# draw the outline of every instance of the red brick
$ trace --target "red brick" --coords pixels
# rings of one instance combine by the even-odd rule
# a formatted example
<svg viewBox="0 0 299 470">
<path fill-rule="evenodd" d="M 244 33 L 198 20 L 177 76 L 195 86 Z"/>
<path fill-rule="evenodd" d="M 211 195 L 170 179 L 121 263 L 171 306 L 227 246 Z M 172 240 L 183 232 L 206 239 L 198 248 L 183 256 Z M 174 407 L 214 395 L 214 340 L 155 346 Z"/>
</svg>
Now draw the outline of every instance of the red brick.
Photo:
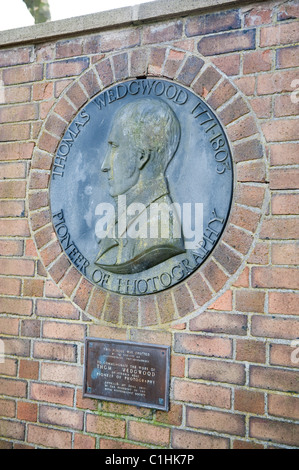
<svg viewBox="0 0 299 470">
<path fill-rule="evenodd" d="M 241 436 L 245 436 L 245 418 L 244 416 L 231 413 L 214 411 L 205 409 L 197 408 L 187 407 L 186 424 L 190 427 L 204 429 L 214 431 L 221 433 L 238 435 Z"/>
<path fill-rule="evenodd" d="M 263 313 L 264 311 L 265 297 L 265 293 L 260 291 L 252 290 L 248 289 L 236 290 L 236 310 L 243 312 L 256 312 Z"/>
<path fill-rule="evenodd" d="M 244 184 L 238 184 L 236 189 L 236 202 L 242 205 L 252 206 L 253 207 L 262 208 L 265 192 L 265 188 L 263 187 L 256 186 Z"/>
<path fill-rule="evenodd" d="M 213 109 L 217 109 L 218 108 L 224 104 L 234 96 L 237 92 L 236 88 L 227 80 L 226 80 L 222 82 L 218 85 L 218 86 L 212 93 L 208 100 L 207 100 L 210 105 Z"/>
<path fill-rule="evenodd" d="M 149 418 L 151 415 L 151 410 L 145 408 L 133 406 L 128 405 L 119 403 L 105 402 L 102 407 L 102 411 L 106 413 L 111 413 L 120 415 L 127 415 L 134 416 L 140 418 Z"/>
<path fill-rule="evenodd" d="M 256 81 L 257 80 L 256 76 L 245 76 L 238 78 L 234 79 L 235 84 L 245 95 L 250 96 L 255 95 Z"/>
<path fill-rule="evenodd" d="M 76 293 L 74 298 L 74 302 L 82 309 L 85 309 L 91 292 L 93 287 L 91 283 L 84 278 L 82 278 L 78 288 L 77 287 Z"/>
<path fill-rule="evenodd" d="M 228 290 L 209 306 L 208 309 L 224 311 L 231 311 L 232 309 L 232 291 Z"/>
<path fill-rule="evenodd" d="M 52 406 L 40 405 L 39 412 L 39 422 L 42 423 L 56 425 L 66 427 L 69 429 L 83 430 L 83 412 L 64 409 Z"/>
<path fill-rule="evenodd" d="M 253 387 L 271 390 L 277 390 L 281 391 L 298 393 L 299 387 L 298 380 L 298 376 L 297 372 L 289 370 L 271 367 L 251 366 L 250 369 L 250 386 Z"/>
<path fill-rule="evenodd" d="M 12 377 L 16 377 L 17 375 L 17 360 L 5 358 L 4 362 L 0 362 L 0 374 Z M 6 348 L 7 341 L 2 340 L 4 345 L 4 352 Z M 1 350 L 2 352 L 2 347 Z"/>
<path fill-rule="evenodd" d="M 260 7 L 250 9 L 250 11 L 245 13 L 244 17 L 245 21 L 245 26 L 257 26 L 270 23 L 273 15 L 273 10 L 270 8 L 259 6 Z"/>
<path fill-rule="evenodd" d="M 57 103 L 55 107 L 54 108 L 54 112 L 61 116 L 65 121 L 70 122 L 76 113 L 77 110 L 70 104 L 66 100 L 65 98 L 61 98 Z"/>
<path fill-rule="evenodd" d="M 272 244 L 272 263 L 278 265 L 297 265 L 299 257 L 299 245 L 296 243 L 288 244 L 280 243 Z"/>
<path fill-rule="evenodd" d="M 42 297 L 43 295 L 43 291 L 44 281 L 39 279 L 26 279 L 24 280 L 23 289 L 23 294 L 24 296 L 33 297 Z"/>
<path fill-rule="evenodd" d="M 62 78 L 80 75 L 89 65 L 89 59 L 84 57 L 85 58 L 80 58 L 63 60 L 51 63 L 47 63 L 46 74 L 48 79 L 55 78 Z"/>
<path fill-rule="evenodd" d="M 208 264 L 206 264 L 203 270 L 203 273 L 207 280 L 211 285 L 214 290 L 217 291 L 221 289 L 227 281 L 228 280 L 228 276 L 219 268 L 215 262 L 210 260 Z"/>
<path fill-rule="evenodd" d="M 184 316 L 194 311 L 194 304 L 189 292 L 185 284 L 181 284 L 176 288 L 174 288 L 173 293 L 175 300 L 179 316 Z"/>
<path fill-rule="evenodd" d="M 26 237 L 30 236 L 30 232 L 27 220 L 10 219 L 4 220 L 6 219 L 2 219 L 0 222 L 0 235 L 3 236 L 15 236 Z"/>
<path fill-rule="evenodd" d="M 247 254 L 251 246 L 253 241 L 253 237 L 244 231 L 230 224 L 226 229 L 222 240 L 236 250 L 245 255 Z"/>
<path fill-rule="evenodd" d="M 241 21 L 238 9 L 230 11 L 220 12 L 214 13 L 188 18 L 186 22 L 186 34 L 188 37 L 193 36 L 199 36 L 208 34 L 213 33 L 235 29 L 239 29 L 241 25 Z"/>
<path fill-rule="evenodd" d="M 10 335 L 18 335 L 19 327 L 19 321 L 18 319 L 10 318 L 0 317 L 0 332 L 1 334 Z"/>
<path fill-rule="evenodd" d="M 33 347 L 33 357 L 39 359 L 44 359 L 60 361 L 67 362 L 76 362 L 77 350 L 75 345 L 69 344 L 63 344 L 55 342 L 35 341 Z"/>
<path fill-rule="evenodd" d="M 172 336 L 170 332 L 163 330 L 150 330 L 136 329 L 132 329 L 131 332 L 131 340 L 137 342 L 147 343 L 152 344 L 159 344 L 166 345 L 170 346 L 172 342 Z"/>
<path fill-rule="evenodd" d="M 45 321 L 43 324 L 42 337 L 46 338 L 77 341 L 81 341 L 84 339 L 85 329 L 84 325 L 71 324 L 59 322 Z"/>
<path fill-rule="evenodd" d="M 90 98 L 97 94 L 101 89 L 100 85 L 98 81 L 95 72 L 92 70 L 90 70 L 82 76 L 80 80 L 80 82 L 84 87 L 87 93 Z"/>
<path fill-rule="evenodd" d="M 266 180 L 266 170 L 264 162 L 259 160 L 252 161 L 248 161 L 239 163 L 237 167 L 237 178 L 239 182 L 249 182 L 264 183 Z"/>
<path fill-rule="evenodd" d="M 263 51 L 256 51 L 244 54 L 243 61 L 243 73 L 248 74 L 262 72 L 271 70 L 272 62 L 272 50 L 265 50 Z"/>
<path fill-rule="evenodd" d="M 19 376 L 20 378 L 37 380 L 38 379 L 39 371 L 39 363 L 30 359 L 31 360 L 21 360 L 20 363 L 19 372 Z"/>
<path fill-rule="evenodd" d="M 38 298 L 36 305 L 36 315 L 45 317 L 64 318 L 76 320 L 79 319 L 79 312 L 70 302 L 58 300 L 39 300 Z"/>
<path fill-rule="evenodd" d="M 251 391 L 243 389 L 236 389 L 235 392 L 234 409 L 238 411 L 263 415 L 265 410 L 265 403 L 264 394 L 259 392 Z"/>
<path fill-rule="evenodd" d="M 129 450 L 142 449 L 146 449 L 149 447 L 129 443 L 124 441 L 113 439 L 102 439 L 101 437 L 100 442 L 100 449 L 104 449 L 109 450 L 113 449 L 122 450 L 122 449 Z"/>
<path fill-rule="evenodd" d="M 277 93 L 290 92 L 294 91 L 294 87 L 292 87 L 292 82 L 297 78 L 296 72 L 292 71 L 280 71 L 278 72 L 261 74 L 257 76 L 257 95 L 264 95 L 268 94 L 273 95 Z"/>
<path fill-rule="evenodd" d="M 105 435 L 113 437 L 117 437 L 124 438 L 125 436 L 126 420 L 108 418 L 106 417 L 89 414 L 87 414 L 86 419 L 86 431 L 90 433 Z"/>
<path fill-rule="evenodd" d="M 270 169 L 270 189 L 299 189 L 299 169 L 292 169 L 285 168 L 281 169 Z"/>
<path fill-rule="evenodd" d="M 213 58 L 212 57 L 212 62 L 222 71 L 228 76 L 239 75 L 240 71 L 240 55 L 238 54 L 231 54 L 227 56 L 217 56 Z"/>
<path fill-rule="evenodd" d="M 46 444 L 48 448 L 70 449 L 72 445 L 72 433 L 58 430 L 51 429 L 42 426 L 30 425 L 28 427 L 28 434 L 27 438 L 28 442 L 43 446 Z"/>
<path fill-rule="evenodd" d="M 172 436 L 172 447 L 175 449 L 229 449 L 229 439 L 223 438 L 218 437 L 213 435 L 203 434 L 196 432 L 185 431 L 178 429 L 174 429 Z"/>
<path fill-rule="evenodd" d="M 0 251 L 3 257 L 4 256 L 19 256 L 23 255 L 24 243 L 22 240 L 0 240 Z"/>
<path fill-rule="evenodd" d="M 190 358 L 189 361 L 189 377 L 193 379 L 199 379 L 209 381 L 243 385 L 245 382 L 245 366 L 241 364 L 235 364 L 231 362 L 214 360 L 202 359 L 194 359 Z"/>
<path fill-rule="evenodd" d="M 134 47 L 140 44 L 140 29 L 126 29 L 128 30 L 106 32 L 100 36 L 100 44 L 101 52 L 109 52 L 113 50 L 118 50 L 126 48 Z"/>
<path fill-rule="evenodd" d="M 33 64 L 29 65 L 4 69 L 3 74 L 3 81 L 5 85 L 9 85 L 23 83 L 32 82 L 42 80 L 43 76 L 43 66 L 38 64 Z"/>
<path fill-rule="evenodd" d="M 72 40 L 68 40 L 58 41 L 56 44 L 56 58 L 60 59 L 63 58 L 77 56 L 81 55 L 82 51 L 82 39 L 70 39 Z"/>
<path fill-rule="evenodd" d="M 44 131 L 39 139 L 38 144 L 39 148 L 52 154 L 56 151 L 56 149 L 58 146 L 59 142 L 58 138 L 55 137 L 48 133 L 49 132 Z"/>
<path fill-rule="evenodd" d="M 174 384 L 174 400 L 183 401 L 189 403 L 197 403 L 203 405 L 208 405 L 217 407 L 222 408 L 230 409 L 231 403 L 231 389 L 212 385 L 206 385 L 201 383 L 197 383 L 193 381 L 187 381 L 175 379 Z"/>
<path fill-rule="evenodd" d="M 23 64 L 29 63 L 33 49 L 32 47 L 17 47 L 19 48 L 9 49 L 5 49 L 0 52 L 0 67 L 7 67 L 13 65 L 13 66 Z"/>
<path fill-rule="evenodd" d="M 23 140 L 29 140 L 30 138 L 30 124 L 26 123 L 22 124 L 23 123 L 19 124 L 9 124 L 1 125 L 0 136 L 0 140 L 1 142 L 5 142 Z M 13 155 L 12 154 L 7 158 L 10 159 L 15 159 Z"/>
<path fill-rule="evenodd" d="M 3 417 L 8 417 L 12 418 L 15 417 L 16 403 L 14 400 L 10 400 L 0 399 L 0 416 Z"/>
<path fill-rule="evenodd" d="M 204 62 L 202 59 L 195 56 L 190 56 L 192 57 L 188 57 L 179 74 L 177 78 L 179 82 L 180 82 L 188 86 L 191 85 L 192 81 L 193 81 L 200 71 L 204 64 Z"/>
<path fill-rule="evenodd" d="M 222 122 L 226 125 L 238 119 L 248 113 L 249 113 L 249 109 L 242 97 L 238 97 L 232 102 L 223 109 L 220 111 L 219 116 Z"/>
<path fill-rule="evenodd" d="M 213 67 L 209 66 L 200 76 L 193 84 L 193 88 L 196 93 L 205 98 L 221 78 L 221 76 L 217 70 Z"/>
<path fill-rule="evenodd" d="M 210 337 L 197 335 L 193 334 L 177 333 L 175 336 L 175 342 L 174 351 L 176 352 L 188 354 L 195 354 L 207 356 L 218 357 L 232 357 L 232 344 L 231 340 L 224 338 Z"/>
<path fill-rule="evenodd" d="M 109 58 L 101 61 L 96 65 L 96 69 L 98 73 L 100 79 L 104 87 L 105 87 L 113 83 L 113 73 L 110 60 Z"/>
<path fill-rule="evenodd" d="M 208 56 L 228 53 L 231 52 L 235 52 L 245 50 L 250 50 L 255 48 L 255 30 L 242 30 L 244 31 L 231 32 L 213 35 L 200 39 L 198 43 L 198 50 L 201 55 Z"/>
<path fill-rule="evenodd" d="M 287 418 L 294 420 L 299 419 L 299 398 L 290 396 L 279 395 L 269 394 L 268 397 L 268 411 L 270 415 Z"/>
<path fill-rule="evenodd" d="M 282 21 L 290 19 L 295 19 L 299 17 L 299 6 L 295 3 L 293 4 L 285 4 L 281 6 L 280 5 L 279 11 L 277 15 L 277 19 L 278 21 Z"/>
<path fill-rule="evenodd" d="M 299 132 L 299 124 L 297 120 L 285 119 L 283 120 L 275 120 L 270 123 L 266 123 L 262 124 L 262 129 L 266 139 L 269 142 L 296 140 L 298 136 Z"/>
<path fill-rule="evenodd" d="M 262 225 L 260 237 L 263 239 L 298 239 L 299 233 L 299 219 L 289 218 L 276 217 L 273 219 L 265 219 Z"/>
<path fill-rule="evenodd" d="M 17 380 L 2 378 L 0 378 L 0 394 L 3 395 L 7 395 L 11 397 L 25 398 L 27 394 L 27 382 L 22 380 Z"/>
<path fill-rule="evenodd" d="M 260 287 L 279 288 L 294 289 L 298 289 L 299 287 L 298 271 L 294 268 L 284 268 L 258 267 L 254 267 L 252 270 L 252 281 L 253 287 Z"/>
<path fill-rule="evenodd" d="M 1 108 L 0 113 L 0 123 L 16 122 L 21 121 L 25 121 L 36 120 L 38 117 L 38 107 L 34 104 L 20 104 L 22 105 L 6 106 Z"/>
<path fill-rule="evenodd" d="M 256 336 L 269 337 L 282 339 L 296 339 L 299 335 L 299 321 L 278 317 L 273 317 L 252 316 L 252 335 Z"/>
<path fill-rule="evenodd" d="M 299 342 L 295 339 L 294 343 L 288 344 L 270 344 L 270 361 L 269 359 L 270 364 L 275 365 L 294 368 L 298 368 L 298 351 L 297 347 Z"/>
<path fill-rule="evenodd" d="M 299 58 L 298 60 L 299 52 L 299 46 L 293 46 L 291 47 L 287 47 L 278 49 L 276 53 L 276 67 L 279 69 L 299 66 Z"/>
<path fill-rule="evenodd" d="M 232 214 L 231 219 L 231 223 L 236 225 L 241 228 L 243 228 L 251 232 L 255 232 L 258 222 L 260 217 L 258 213 L 252 211 L 252 210 L 239 206 L 235 206 L 235 209 Z"/>
<path fill-rule="evenodd" d="M 74 449 L 95 449 L 96 447 L 96 442 L 95 438 L 87 435 L 77 434 L 75 434 L 74 439 Z"/>
<path fill-rule="evenodd" d="M 294 446 L 298 446 L 299 440 L 299 426 L 295 424 L 288 423 L 266 419 L 258 418 L 251 418 L 250 423 L 250 436 L 258 439 L 273 442 L 277 442 L 282 444 Z"/>
<path fill-rule="evenodd" d="M 298 314 L 298 310 L 299 294 L 294 292 L 269 292 L 268 297 L 269 295 L 268 305 L 269 313 L 279 314 L 296 315 Z"/>
<path fill-rule="evenodd" d="M 174 319 L 175 315 L 175 307 L 173 299 L 170 292 L 165 291 L 160 293 L 157 296 L 157 304 L 160 317 L 162 323 L 166 323 L 171 321 Z"/>
<path fill-rule="evenodd" d="M 58 288 L 54 282 L 49 279 L 45 282 L 45 295 L 46 297 L 55 298 L 64 298 L 64 296 L 60 289 Z"/>
<path fill-rule="evenodd" d="M 269 146 L 270 150 L 270 163 L 272 166 L 277 165 L 290 165 L 299 163 L 299 145 L 295 143 L 282 143 L 280 144 L 274 144 Z"/>
<path fill-rule="evenodd" d="M 188 282 L 187 283 L 192 292 L 194 298 L 198 305 L 202 305 L 209 301 L 210 300 L 212 295 L 211 291 L 203 277 L 197 272 L 192 275 L 192 276 L 188 278 Z"/>
<path fill-rule="evenodd" d="M 157 411 L 156 414 L 156 420 L 159 422 L 169 425 L 180 426 L 182 422 L 182 405 L 172 404 L 171 404 L 168 412 L 164 411 Z"/>
<path fill-rule="evenodd" d="M 236 343 L 236 361 L 243 361 L 257 363 L 265 363 L 266 359 L 266 345 L 261 341 L 257 341 L 244 339 L 238 339 Z"/>
<path fill-rule="evenodd" d="M 32 313 L 33 308 L 33 304 L 32 300 L 26 299 L 21 299 L 5 297 L 1 297 L 0 300 L 0 312 L 3 313 L 8 314 L 31 315 Z"/>
<path fill-rule="evenodd" d="M 0 277 L 0 294 L 3 295 L 13 295 L 17 296 L 21 294 L 21 280 L 19 279 L 5 278 Z"/>
<path fill-rule="evenodd" d="M 291 44 L 295 42 L 298 42 L 299 38 L 299 26 L 297 22 L 290 23 L 284 24 L 279 24 L 272 26 L 261 28 L 261 32 L 260 45 L 261 47 L 265 47 L 278 45 Z"/>
<path fill-rule="evenodd" d="M 145 26 L 143 32 L 143 44 L 150 44 L 163 42 L 176 40 L 182 38 L 183 28 L 183 23 L 179 20 L 180 21 L 171 22 L 163 24 L 163 23 L 155 25 Z"/>
<path fill-rule="evenodd" d="M 24 201 L 14 201 L 8 200 L 6 201 L 0 201 L 0 217 L 20 217 L 24 216 L 25 210 L 25 205 Z M 9 220 L 7 225 L 4 220 L 4 225 L 2 225 L 1 229 L 5 231 L 9 226 Z M 11 235 L 10 231 L 8 235 Z"/>
<path fill-rule="evenodd" d="M 170 50 L 167 60 L 164 67 L 164 74 L 166 77 L 173 78 L 175 77 L 177 73 L 183 62 L 185 56 L 184 52 L 177 51 L 173 50 Z"/>
<path fill-rule="evenodd" d="M 78 366 L 51 363 L 47 363 L 43 362 L 41 366 L 41 381 L 49 381 L 65 383 L 69 383 L 75 385 L 82 385 L 82 368 Z"/>
<path fill-rule="evenodd" d="M 157 323 L 157 311 L 154 299 L 152 297 L 144 296 L 140 299 L 140 312 L 141 326 L 143 327 L 152 325 Z"/>
<path fill-rule="evenodd" d="M 224 243 L 220 242 L 220 243 L 216 248 L 213 253 L 214 257 L 219 264 L 231 275 L 235 273 L 240 266 L 242 262 L 242 258 L 238 255 L 226 245 Z"/>
<path fill-rule="evenodd" d="M 155 426 L 151 424 L 144 423 L 132 421 L 130 421 L 128 425 L 128 438 L 132 440 L 148 443 L 161 446 L 168 446 L 170 438 L 170 429 L 160 426 Z"/>
<path fill-rule="evenodd" d="M 245 335 L 247 328 L 247 320 L 246 316 L 242 315 L 227 314 L 210 312 L 205 312 L 190 321 L 190 331 L 198 331 L 210 333 L 214 333 L 236 335 Z"/>
<path fill-rule="evenodd" d="M 271 203 L 272 205 L 272 214 L 275 215 L 285 215 L 298 214 L 299 212 L 299 195 L 297 194 L 273 194 Z"/>
<path fill-rule="evenodd" d="M 61 282 L 60 285 L 61 290 L 67 295 L 70 296 L 77 285 L 81 277 L 81 275 L 78 270 L 72 267 L 71 268 L 67 273 Z"/>
<path fill-rule="evenodd" d="M 66 255 L 63 254 L 56 260 L 49 270 L 49 272 L 54 281 L 57 283 L 61 280 L 71 264 Z"/>
<path fill-rule="evenodd" d="M 39 337 L 40 335 L 40 321 L 38 320 L 28 319 L 30 320 L 22 320 L 21 331 L 21 336 L 30 337 Z"/>
<path fill-rule="evenodd" d="M 253 98 L 249 101 L 257 117 L 261 119 L 265 118 L 269 118 L 271 117 L 272 109 L 272 97 L 270 96 L 267 96 L 263 97 L 259 97 Z"/>
<path fill-rule="evenodd" d="M 258 131 L 255 121 L 252 116 L 248 116 L 243 118 L 239 121 L 236 123 L 232 123 L 228 128 L 228 134 L 231 140 L 234 141 L 240 140 L 244 138 L 249 137 L 257 133 Z"/>
<path fill-rule="evenodd" d="M 33 276 L 34 274 L 34 265 L 35 267 L 34 261 L 21 259 L 17 260 L 11 259 L 6 259 L 4 258 L 0 260 L 0 274 L 8 275 L 25 276 Z"/>
<path fill-rule="evenodd" d="M 61 80 L 56 80 L 54 86 L 54 94 L 55 98 L 58 98 L 62 93 L 65 89 L 69 85 L 73 82 L 73 79 L 63 79 Z"/>
<path fill-rule="evenodd" d="M 0 435 L 5 438 L 10 438 L 23 441 L 25 437 L 25 424 L 16 422 L 16 421 L 5 420 L 1 420 L 0 423 Z"/>
<path fill-rule="evenodd" d="M 274 116 L 276 117 L 297 116 L 299 107 L 298 108 L 298 103 L 294 102 L 291 100 L 289 95 L 283 95 L 275 97 Z"/>
<path fill-rule="evenodd" d="M 30 399 L 63 405 L 72 407 L 73 405 L 74 393 L 74 389 L 68 387 L 44 384 L 40 383 L 32 383 L 30 391 Z"/>
<path fill-rule="evenodd" d="M 47 247 L 40 250 L 40 254 L 44 265 L 46 267 L 50 264 L 59 256 L 62 251 L 62 249 L 60 244 L 57 240 L 48 245 Z"/>
<path fill-rule="evenodd" d="M 24 421 L 36 422 L 37 420 L 37 415 L 38 409 L 37 404 L 30 403 L 26 402 L 18 402 L 17 417 L 19 420 Z"/>
<path fill-rule="evenodd" d="M 86 102 L 88 98 L 86 93 L 84 92 L 82 88 L 78 83 L 74 83 L 68 91 L 67 90 L 66 96 L 70 99 L 74 106 L 74 107 L 78 109 L 82 107 Z"/>
<path fill-rule="evenodd" d="M 128 54 L 126 53 L 121 53 L 123 54 L 118 54 L 113 56 L 114 73 L 116 82 L 117 81 L 124 80 L 124 79 L 128 78 Z"/>
<path fill-rule="evenodd" d="M 243 271 L 242 271 L 240 275 L 237 279 L 233 284 L 234 287 L 249 287 L 249 268 L 247 265 Z"/>
<path fill-rule="evenodd" d="M 76 407 L 78 408 L 92 410 L 97 410 L 98 408 L 98 401 L 93 399 L 85 398 L 83 398 L 82 394 L 82 390 L 78 389 L 77 391 L 76 402 Z"/>
<path fill-rule="evenodd" d="M 130 76 L 132 77 L 136 77 L 145 76 L 147 73 L 148 55 L 147 51 L 140 49 L 135 49 L 131 52 L 130 65 Z"/>
</svg>

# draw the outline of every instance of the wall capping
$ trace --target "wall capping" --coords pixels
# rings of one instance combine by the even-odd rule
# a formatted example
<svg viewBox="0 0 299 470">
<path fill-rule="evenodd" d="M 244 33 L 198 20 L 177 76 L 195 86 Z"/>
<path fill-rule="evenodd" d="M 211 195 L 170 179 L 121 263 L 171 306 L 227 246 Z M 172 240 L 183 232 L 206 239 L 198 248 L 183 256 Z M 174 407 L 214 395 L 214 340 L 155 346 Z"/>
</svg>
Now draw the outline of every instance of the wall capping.
<svg viewBox="0 0 299 470">
<path fill-rule="evenodd" d="M 136 25 L 143 23 L 171 18 L 210 11 L 216 9 L 228 7 L 241 6 L 248 4 L 262 3 L 268 0 L 201 0 L 200 2 L 197 0 L 156 0 L 156 1 L 92 14 L 44 23 L 38 24 L 32 26 L 13 29 L 4 31 L 0 31 L 0 48 L 18 45 L 40 43 L 61 37 L 73 36 L 84 33 L 92 33 L 125 26 Z"/>
</svg>

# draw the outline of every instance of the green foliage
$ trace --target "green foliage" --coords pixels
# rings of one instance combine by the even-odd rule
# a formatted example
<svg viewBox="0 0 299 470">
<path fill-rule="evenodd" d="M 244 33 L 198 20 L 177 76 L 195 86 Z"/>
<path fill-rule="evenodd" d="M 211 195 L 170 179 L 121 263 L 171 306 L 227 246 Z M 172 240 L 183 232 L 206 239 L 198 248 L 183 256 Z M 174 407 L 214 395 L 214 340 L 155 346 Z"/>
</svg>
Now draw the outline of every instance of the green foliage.
<svg viewBox="0 0 299 470">
<path fill-rule="evenodd" d="M 50 8 L 48 2 L 48 0 L 23 0 L 34 19 L 36 23 L 40 23 L 45 22 L 51 20 Z"/>
</svg>

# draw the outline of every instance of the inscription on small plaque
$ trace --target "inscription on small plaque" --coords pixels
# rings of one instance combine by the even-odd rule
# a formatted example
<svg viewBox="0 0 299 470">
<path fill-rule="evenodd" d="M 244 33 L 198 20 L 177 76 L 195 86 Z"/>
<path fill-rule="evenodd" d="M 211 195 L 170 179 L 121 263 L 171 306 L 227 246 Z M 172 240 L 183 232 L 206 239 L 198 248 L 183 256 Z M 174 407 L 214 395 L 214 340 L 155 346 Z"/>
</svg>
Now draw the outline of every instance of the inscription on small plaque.
<svg viewBox="0 0 299 470">
<path fill-rule="evenodd" d="M 88 397 L 163 410 L 168 410 L 169 404 L 169 381 L 170 359 L 170 347 L 157 345 L 93 338 L 87 338 L 85 343 L 84 378 L 84 397 Z"/>
</svg>

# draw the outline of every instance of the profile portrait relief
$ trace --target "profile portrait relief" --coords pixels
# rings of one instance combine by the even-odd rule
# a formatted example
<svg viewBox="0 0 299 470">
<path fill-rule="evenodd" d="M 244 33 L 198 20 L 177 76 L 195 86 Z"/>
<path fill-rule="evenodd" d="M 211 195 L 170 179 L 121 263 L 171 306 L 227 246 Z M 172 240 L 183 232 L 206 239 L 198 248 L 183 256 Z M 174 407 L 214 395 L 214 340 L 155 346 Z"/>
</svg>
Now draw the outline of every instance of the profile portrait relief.
<svg viewBox="0 0 299 470">
<path fill-rule="evenodd" d="M 153 267 L 169 259 L 186 251 L 182 231 L 180 216 L 171 197 L 166 176 L 167 167 L 175 155 L 179 145 L 181 134 L 180 124 L 174 112 L 167 103 L 159 99 L 144 97 L 129 103 L 120 108 L 114 117 L 108 139 L 108 149 L 101 166 L 101 170 L 107 177 L 110 196 L 114 199 L 115 207 L 115 216 L 114 225 L 108 232 L 114 235 L 101 238 L 98 242 L 99 249 L 94 262 L 98 266 L 113 273 L 124 274 L 131 274 L 140 272 Z M 126 216 L 124 220 L 123 212 L 126 208 Z"/>
</svg>

